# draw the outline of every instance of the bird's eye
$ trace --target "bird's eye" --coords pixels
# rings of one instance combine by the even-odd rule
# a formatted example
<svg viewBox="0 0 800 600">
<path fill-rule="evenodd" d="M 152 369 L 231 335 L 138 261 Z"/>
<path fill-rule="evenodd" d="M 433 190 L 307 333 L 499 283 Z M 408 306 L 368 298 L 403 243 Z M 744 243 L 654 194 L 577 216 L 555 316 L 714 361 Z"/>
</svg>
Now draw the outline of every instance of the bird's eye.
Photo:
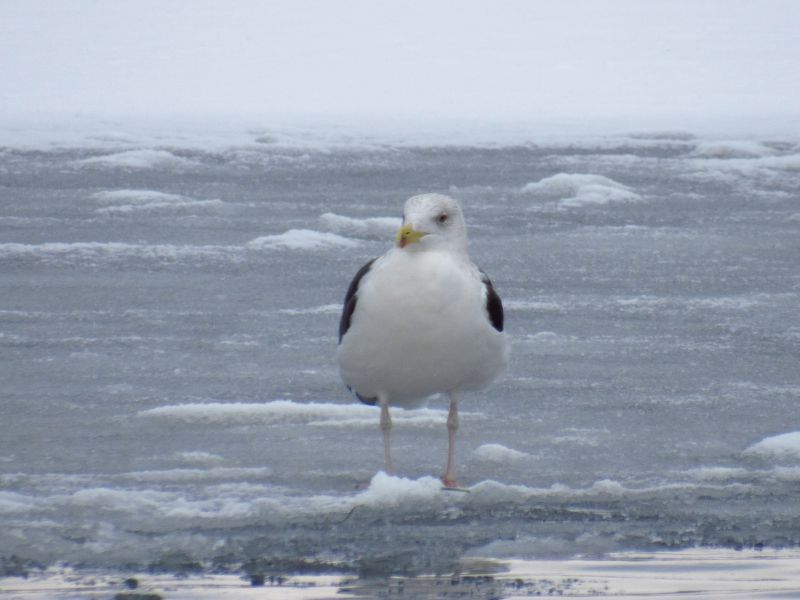
<svg viewBox="0 0 800 600">
<path fill-rule="evenodd" d="M 443 213 L 438 216 L 437 221 L 439 224 L 443 224 L 447 222 L 448 220 L 448 215 L 445 213 Z"/>
</svg>

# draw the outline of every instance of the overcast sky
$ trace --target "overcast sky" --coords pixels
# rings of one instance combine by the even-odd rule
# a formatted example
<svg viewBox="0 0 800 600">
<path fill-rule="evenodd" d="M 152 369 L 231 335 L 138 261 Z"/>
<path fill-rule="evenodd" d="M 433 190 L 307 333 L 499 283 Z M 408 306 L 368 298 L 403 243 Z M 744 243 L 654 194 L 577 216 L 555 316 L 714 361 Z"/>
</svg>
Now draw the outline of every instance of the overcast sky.
<svg viewBox="0 0 800 600">
<path fill-rule="evenodd" d="M 569 119 L 573 121 L 682 118 L 787 118 L 800 115 L 800 4 L 797 0 L 575 1 L 362 1 L 46 0 L 0 0 L 0 113 L 7 118 L 22 114 L 57 113 L 68 115 L 268 115 L 365 116 L 375 118 L 444 118 L 525 120 Z"/>
</svg>

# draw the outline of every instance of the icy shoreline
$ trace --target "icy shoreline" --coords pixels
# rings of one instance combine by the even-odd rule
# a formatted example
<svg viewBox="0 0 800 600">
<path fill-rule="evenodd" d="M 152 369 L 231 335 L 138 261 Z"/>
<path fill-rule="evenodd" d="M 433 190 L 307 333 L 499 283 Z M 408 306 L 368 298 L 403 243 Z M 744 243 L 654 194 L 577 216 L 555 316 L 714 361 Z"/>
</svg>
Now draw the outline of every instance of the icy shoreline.
<svg viewBox="0 0 800 600">
<path fill-rule="evenodd" d="M 576 558 L 565 560 L 500 560 L 475 557 L 463 560 L 457 571 L 445 574 L 410 577 L 369 578 L 344 574 L 298 575 L 279 573 L 255 573 L 248 575 L 173 575 L 131 572 L 82 571 L 63 568 L 52 568 L 23 577 L 0 577 L 0 595 L 11 600 L 31 600 L 107 598 L 112 594 L 117 598 L 162 598 L 166 600 L 209 600 L 221 598 L 276 600 L 325 600 L 333 598 L 372 597 L 402 593 L 418 599 L 441 597 L 443 586 L 451 593 L 477 598 L 502 598 L 507 600 L 544 595 L 572 598 L 590 597 L 667 599 L 678 595 L 685 600 L 726 600 L 734 596 L 755 600 L 768 598 L 772 600 L 796 598 L 800 591 L 800 550 L 739 551 L 705 548 L 668 552 L 642 553 L 633 552 L 616 553 L 603 558 Z"/>
</svg>

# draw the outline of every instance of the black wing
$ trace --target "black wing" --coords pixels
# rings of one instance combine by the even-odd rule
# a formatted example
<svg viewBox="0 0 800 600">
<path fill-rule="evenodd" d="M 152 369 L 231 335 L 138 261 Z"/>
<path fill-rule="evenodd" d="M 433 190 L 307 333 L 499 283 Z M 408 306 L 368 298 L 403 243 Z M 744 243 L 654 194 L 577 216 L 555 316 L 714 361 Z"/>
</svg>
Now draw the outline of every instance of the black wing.
<svg viewBox="0 0 800 600">
<path fill-rule="evenodd" d="M 504 324 L 504 313 L 501 299 L 495 290 L 490 279 L 486 273 L 481 270 L 481 279 L 486 291 L 486 308 L 490 322 L 497 331 L 502 332 Z"/>
<path fill-rule="evenodd" d="M 343 337 L 350 327 L 352 316 L 355 310 L 357 302 L 357 294 L 360 281 L 367 273 L 376 259 L 373 259 L 360 268 L 351 282 L 346 293 L 339 325 L 339 343 L 341 343 Z"/>
<path fill-rule="evenodd" d="M 342 339 L 350 327 L 352 316 L 355 310 L 357 302 L 358 289 L 360 281 L 368 272 L 376 259 L 373 259 L 364 265 L 356 274 L 350 284 L 346 293 L 341 317 L 339 327 L 339 343 L 341 343 Z M 346 387 L 362 402 L 369 405 L 377 405 L 377 398 L 368 398 L 361 395 L 349 386 Z"/>
</svg>

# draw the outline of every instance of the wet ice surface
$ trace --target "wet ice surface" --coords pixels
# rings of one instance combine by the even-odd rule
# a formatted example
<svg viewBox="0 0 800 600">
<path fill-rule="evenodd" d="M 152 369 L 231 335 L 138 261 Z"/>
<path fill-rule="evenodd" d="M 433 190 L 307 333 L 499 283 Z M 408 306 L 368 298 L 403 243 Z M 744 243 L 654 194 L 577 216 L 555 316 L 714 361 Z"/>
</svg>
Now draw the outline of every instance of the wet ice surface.
<svg viewBox="0 0 800 600">
<path fill-rule="evenodd" d="M 228 147 L 131 143 L 118 136 L 70 147 L 0 149 L 0 325 L 0 554 L 6 575 L 33 565 L 63 563 L 85 568 L 289 572 L 332 569 L 370 575 L 446 572 L 466 556 L 541 558 L 692 547 L 787 547 L 800 542 L 795 503 L 800 487 L 800 368 L 800 149 L 794 140 L 706 140 L 683 134 L 648 134 L 491 147 L 291 146 L 254 132 L 252 142 Z M 436 477 L 444 470 L 446 404 L 433 399 L 425 408 L 394 413 L 393 449 L 399 477 L 381 475 L 382 450 L 376 409 L 354 403 L 338 379 L 334 359 L 339 306 L 349 280 L 361 264 L 386 250 L 405 197 L 424 191 L 448 192 L 465 204 L 473 257 L 491 276 L 506 305 L 513 355 L 508 373 L 485 391 L 464 397 L 458 449 L 459 475 L 470 494 L 442 492 Z"/>
</svg>

